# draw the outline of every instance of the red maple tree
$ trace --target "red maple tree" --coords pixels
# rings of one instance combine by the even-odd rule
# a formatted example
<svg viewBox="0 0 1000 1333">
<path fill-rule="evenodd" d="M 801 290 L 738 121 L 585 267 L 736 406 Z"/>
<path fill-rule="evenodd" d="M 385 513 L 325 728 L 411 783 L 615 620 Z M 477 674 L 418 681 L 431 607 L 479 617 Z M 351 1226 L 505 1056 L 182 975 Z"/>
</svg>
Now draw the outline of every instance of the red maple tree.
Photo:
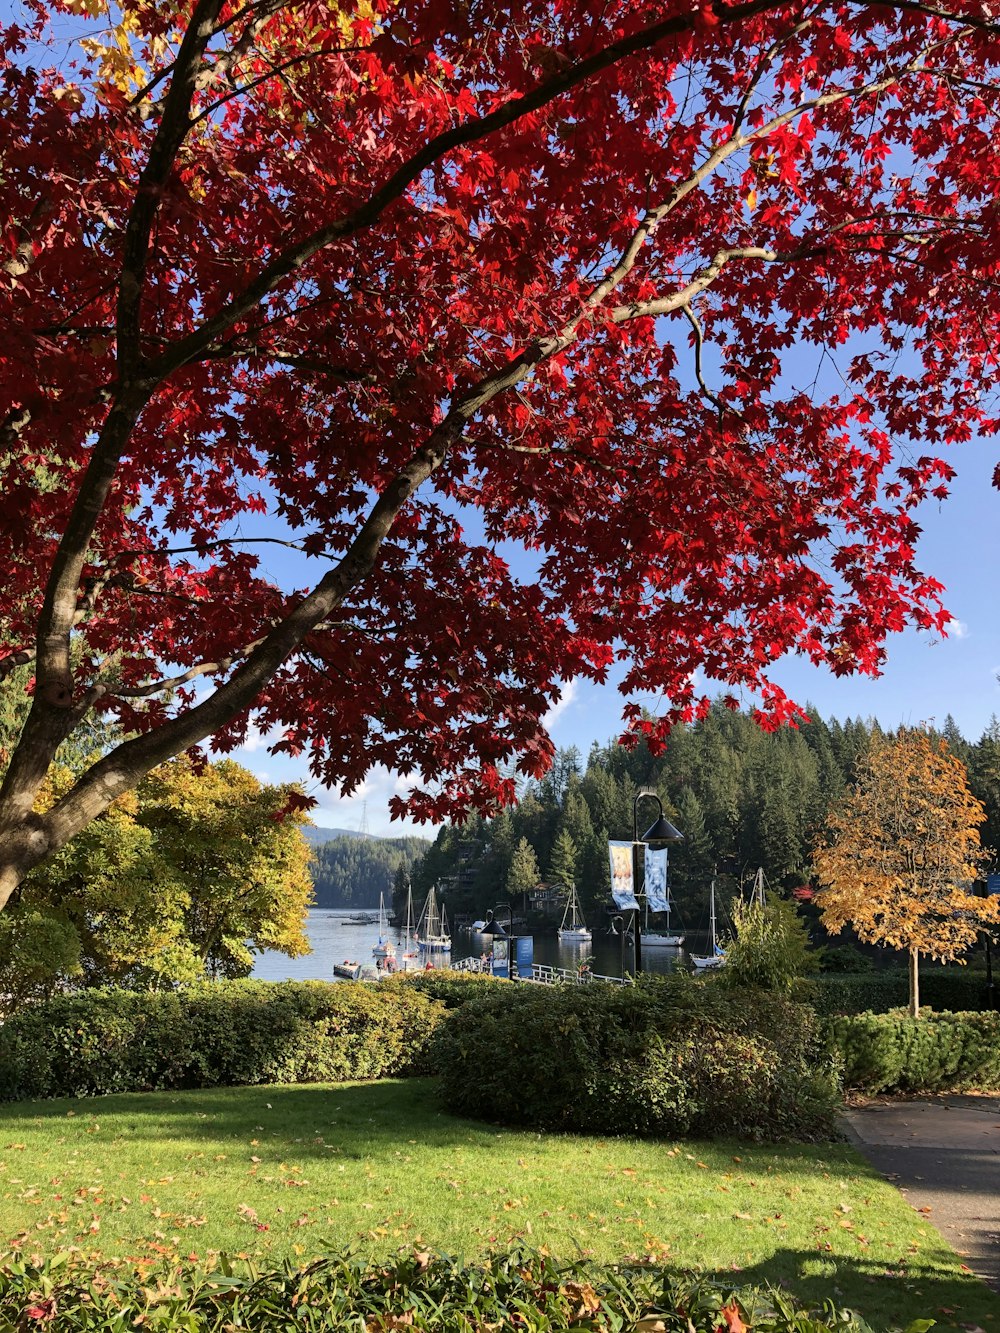
<svg viewBox="0 0 1000 1333">
<path fill-rule="evenodd" d="M 950 477 L 935 447 L 989 429 L 998 317 L 997 27 L 989 0 L 746 0 L 606 0 L 129 0 L 110 10 L 89 0 L 24 0 L 30 19 L 0 29 L 0 226 L 0 511 L 6 536 L 0 671 L 10 686 L 31 663 L 31 710 L 0 790 L 0 906 L 24 874 L 157 764 L 204 740 L 235 747 L 253 718 L 325 782 L 350 786 L 378 763 L 414 778 L 406 808 L 420 819 L 489 808 L 512 795 L 501 761 L 540 773 L 552 754 L 540 719 L 566 678 L 603 679 L 617 653 L 629 662 L 623 691 L 663 690 L 670 707 L 654 724 L 626 705 L 628 725 L 651 738 L 699 709 L 692 671 L 759 693 L 769 724 L 796 714 L 767 671 L 789 649 L 843 672 L 878 670 L 887 633 L 943 623 L 939 585 L 914 565 L 914 507 Z M 114 714 L 131 734 L 43 815 L 32 810 L 59 743 L 93 711 Z M 277 539 L 295 549 L 300 587 L 277 586 L 259 557 Z M 534 553 L 531 576 L 511 573 L 509 543 Z"/>
</svg>

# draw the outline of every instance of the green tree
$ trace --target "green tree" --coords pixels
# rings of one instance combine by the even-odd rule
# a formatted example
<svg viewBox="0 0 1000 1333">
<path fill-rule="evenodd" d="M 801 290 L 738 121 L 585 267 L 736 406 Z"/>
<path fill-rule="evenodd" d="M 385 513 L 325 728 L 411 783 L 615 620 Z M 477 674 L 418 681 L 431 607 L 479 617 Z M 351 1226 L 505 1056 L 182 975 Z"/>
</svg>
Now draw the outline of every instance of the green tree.
<svg viewBox="0 0 1000 1333">
<path fill-rule="evenodd" d="M 974 795 L 982 802 L 986 817 L 981 830 L 981 838 L 986 856 L 985 864 L 987 869 L 994 870 L 1000 868 L 1000 722 L 994 714 L 980 739 L 971 751 L 969 762 L 969 782 Z"/>
<path fill-rule="evenodd" d="M 540 879 L 536 856 L 534 850 L 525 838 L 521 838 L 514 851 L 506 883 L 506 890 L 511 899 L 534 887 Z"/>
<path fill-rule="evenodd" d="M 791 991 L 797 979 L 818 967 L 818 956 L 811 950 L 807 927 L 791 902 L 772 896 L 765 906 L 754 896 L 750 900 L 734 899 L 731 909 L 734 935 L 726 947 L 726 966 L 719 980 L 728 987 L 739 989 L 746 986 L 783 993 Z"/>
<path fill-rule="evenodd" d="M 564 828 L 557 836 L 549 862 L 548 878 L 554 883 L 569 888 L 577 880 L 577 849 L 571 834 Z"/>
<path fill-rule="evenodd" d="M 250 973 L 254 953 L 273 949 L 293 957 L 309 951 L 303 925 L 312 897 L 308 847 L 300 831 L 304 815 L 286 812 L 292 788 L 263 786 L 253 775 L 229 759 L 197 769 L 183 757 L 154 771 L 144 788 L 139 821 L 153 833 L 157 851 L 188 898 L 184 929 L 207 973 L 238 977 Z"/>
</svg>

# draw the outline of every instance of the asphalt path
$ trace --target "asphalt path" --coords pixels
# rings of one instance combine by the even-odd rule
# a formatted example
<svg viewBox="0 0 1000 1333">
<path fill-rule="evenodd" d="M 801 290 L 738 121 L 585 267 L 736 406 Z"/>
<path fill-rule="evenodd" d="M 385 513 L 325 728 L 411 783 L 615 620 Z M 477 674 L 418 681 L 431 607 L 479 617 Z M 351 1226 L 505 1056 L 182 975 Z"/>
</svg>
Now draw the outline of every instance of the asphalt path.
<svg viewBox="0 0 1000 1333">
<path fill-rule="evenodd" d="M 878 1100 L 845 1112 L 847 1132 L 867 1160 L 900 1190 L 911 1206 L 936 1228 L 963 1259 L 968 1268 L 1000 1293 L 1000 1096 L 958 1095 L 901 1100 Z"/>
</svg>

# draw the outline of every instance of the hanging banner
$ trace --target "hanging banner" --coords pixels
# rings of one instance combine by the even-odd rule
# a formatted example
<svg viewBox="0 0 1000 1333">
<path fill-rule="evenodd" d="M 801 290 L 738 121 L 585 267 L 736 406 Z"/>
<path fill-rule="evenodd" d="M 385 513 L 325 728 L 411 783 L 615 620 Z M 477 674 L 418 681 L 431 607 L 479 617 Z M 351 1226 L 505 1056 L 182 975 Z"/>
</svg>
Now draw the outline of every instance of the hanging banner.
<svg viewBox="0 0 1000 1333">
<path fill-rule="evenodd" d="M 616 905 L 621 910 L 638 911 L 639 906 L 634 893 L 633 870 L 633 846 L 632 842 L 610 841 L 609 848 L 612 895 Z"/>
<path fill-rule="evenodd" d="M 669 912 L 670 908 L 667 894 L 668 882 L 668 852 L 666 848 L 654 849 L 647 847 L 645 853 L 645 892 L 648 910 L 652 912 Z"/>
</svg>

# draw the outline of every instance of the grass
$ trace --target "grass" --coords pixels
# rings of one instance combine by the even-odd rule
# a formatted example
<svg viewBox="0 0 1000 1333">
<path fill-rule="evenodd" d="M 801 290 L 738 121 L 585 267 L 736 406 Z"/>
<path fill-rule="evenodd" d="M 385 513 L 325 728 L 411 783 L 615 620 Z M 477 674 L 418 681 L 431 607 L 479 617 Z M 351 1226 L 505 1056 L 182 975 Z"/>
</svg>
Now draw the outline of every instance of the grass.
<svg viewBox="0 0 1000 1333">
<path fill-rule="evenodd" d="M 459 1119 L 439 1111 L 429 1081 L 206 1090 L 19 1104 L 0 1108 L 0 1244 L 30 1257 L 76 1246 L 84 1255 L 158 1265 L 224 1250 L 269 1262 L 351 1245 L 373 1258 L 415 1243 L 471 1257 L 518 1236 L 567 1257 L 582 1251 L 602 1261 L 644 1254 L 673 1266 L 723 1274 L 734 1283 L 780 1282 L 805 1301 L 833 1296 L 882 1326 L 933 1316 L 943 1330 L 971 1324 L 1000 1333 L 997 1297 L 961 1269 L 961 1260 L 848 1145 L 800 1146 L 671 1143 L 518 1133 Z"/>
</svg>

